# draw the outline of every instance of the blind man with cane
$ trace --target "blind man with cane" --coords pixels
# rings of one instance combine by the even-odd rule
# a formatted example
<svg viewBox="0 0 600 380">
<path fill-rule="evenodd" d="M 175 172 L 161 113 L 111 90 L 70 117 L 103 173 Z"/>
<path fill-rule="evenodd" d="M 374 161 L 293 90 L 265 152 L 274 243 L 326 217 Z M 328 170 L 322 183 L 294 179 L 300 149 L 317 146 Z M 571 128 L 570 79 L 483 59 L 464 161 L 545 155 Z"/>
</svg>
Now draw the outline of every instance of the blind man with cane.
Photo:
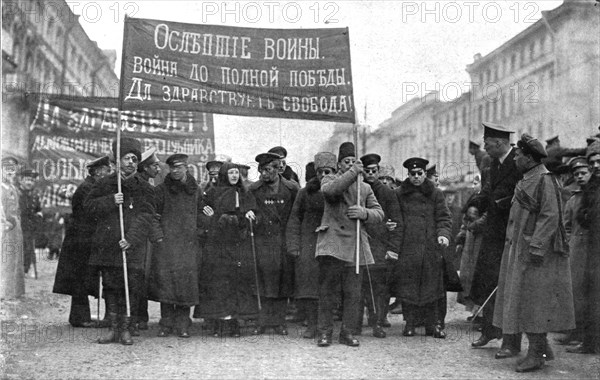
<svg viewBox="0 0 600 380">
<path fill-rule="evenodd" d="M 153 189 L 149 184 L 135 175 L 138 163 L 141 159 L 141 145 L 138 140 L 131 138 L 121 138 L 120 149 L 117 149 L 117 141 L 113 142 L 113 152 L 115 160 L 119 160 L 119 170 L 97 182 L 84 202 L 84 207 L 97 222 L 93 237 L 93 246 L 89 264 L 96 266 L 102 271 L 103 291 L 105 295 L 108 315 L 111 325 L 108 335 L 99 339 L 100 344 L 119 342 L 125 345 L 133 344 L 129 330 L 131 326 L 130 308 L 137 305 L 143 290 L 143 255 L 151 224 L 155 212 L 153 205 L 148 200 L 153 198 Z M 120 207 L 122 211 L 124 238 L 121 237 Z M 118 192 L 118 179 L 118 175 L 122 184 L 122 191 Z M 122 259 L 124 251 L 126 260 Z"/>
<path fill-rule="evenodd" d="M 317 229 L 318 235 L 316 253 L 319 266 L 318 346 L 325 347 L 331 345 L 333 330 L 333 315 L 338 289 L 342 289 L 343 307 L 343 316 L 339 342 L 352 347 L 359 346 L 359 341 L 351 334 L 358 330 L 363 270 L 355 271 L 356 264 L 363 266 L 375 263 L 370 249 L 366 230 L 360 221 L 367 223 L 378 223 L 383 220 L 384 214 L 370 186 L 359 179 L 364 165 L 358 160 L 354 143 L 346 142 L 340 146 L 337 163 L 338 173 L 325 175 L 321 181 L 321 188 L 325 201 L 324 215 L 321 224 Z M 358 258 L 356 254 L 357 231 L 356 224 L 359 223 L 360 234 Z"/>
</svg>

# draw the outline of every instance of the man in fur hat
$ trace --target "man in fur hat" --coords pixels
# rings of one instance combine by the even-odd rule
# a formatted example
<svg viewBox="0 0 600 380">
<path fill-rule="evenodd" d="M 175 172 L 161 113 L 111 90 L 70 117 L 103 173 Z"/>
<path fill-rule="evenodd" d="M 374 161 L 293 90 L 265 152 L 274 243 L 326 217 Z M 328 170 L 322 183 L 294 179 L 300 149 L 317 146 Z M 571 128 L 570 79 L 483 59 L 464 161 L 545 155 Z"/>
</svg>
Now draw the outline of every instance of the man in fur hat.
<svg viewBox="0 0 600 380">
<path fill-rule="evenodd" d="M 95 184 L 84 203 L 84 207 L 92 218 L 97 220 L 95 231 L 92 238 L 93 246 L 89 263 L 96 266 L 101 270 L 108 315 L 111 325 L 109 334 L 98 341 L 102 344 L 118 342 L 124 345 L 133 345 L 130 332 L 131 319 L 126 313 L 125 284 L 122 251 L 126 251 L 130 306 L 131 310 L 136 310 L 143 290 L 143 270 L 142 266 L 146 243 L 155 211 L 153 204 L 149 200 L 153 198 L 154 192 L 151 186 L 136 175 L 138 164 L 141 159 L 141 144 L 137 139 L 123 137 L 121 141 L 120 152 L 116 148 L 116 141 L 113 142 L 113 154 L 116 160 L 120 160 L 120 171 L 103 178 Z M 121 238 L 120 227 L 119 204 L 122 208 L 125 237 Z M 118 191 L 118 174 L 121 178 L 122 192 Z"/>
<path fill-rule="evenodd" d="M 355 146 L 350 141 L 340 145 L 337 167 L 339 172 L 324 176 L 320 183 L 325 201 L 324 214 L 320 225 L 317 229 L 318 233 L 316 255 L 319 265 L 319 277 L 318 346 L 325 347 L 332 343 L 333 325 L 333 310 L 341 287 L 343 296 L 343 316 L 339 342 L 356 348 L 361 343 L 352 335 L 359 329 L 359 309 L 363 271 L 355 272 L 356 261 L 357 221 L 361 221 L 359 259 L 359 264 L 363 266 L 367 264 L 372 265 L 374 261 L 369 244 L 367 233 L 364 223 L 379 223 L 383 221 L 384 213 L 369 185 L 357 180 L 363 172 L 363 163 L 357 159 Z M 360 186 L 360 200 L 358 196 L 358 186 Z"/>
</svg>

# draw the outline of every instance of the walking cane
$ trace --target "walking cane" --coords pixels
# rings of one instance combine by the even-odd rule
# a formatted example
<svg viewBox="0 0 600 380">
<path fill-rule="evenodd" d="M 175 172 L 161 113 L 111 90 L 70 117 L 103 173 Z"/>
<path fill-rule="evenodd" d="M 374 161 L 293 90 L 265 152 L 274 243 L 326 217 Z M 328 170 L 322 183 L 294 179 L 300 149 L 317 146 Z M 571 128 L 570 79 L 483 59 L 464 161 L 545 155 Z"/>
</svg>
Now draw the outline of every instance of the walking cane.
<svg viewBox="0 0 600 380">
<path fill-rule="evenodd" d="M 480 313 L 484 308 L 485 306 L 489 301 L 493 295 L 494 295 L 498 288 L 498 286 L 495 287 L 495 288 L 488 297 L 483 304 L 484 305 L 481 305 L 477 311 L 473 316 L 471 322 L 474 323 L 475 319 Z"/>
<path fill-rule="evenodd" d="M 374 315 L 377 315 L 377 312 L 372 283 L 369 267 L 369 265 L 367 261 L 366 252 L 365 254 L 363 250 L 363 254 L 365 257 L 365 264 L 368 278 L 369 282 L 370 291 L 373 308 L 373 311 Z"/>
<path fill-rule="evenodd" d="M 260 311 L 262 310 L 260 297 L 259 284 L 258 275 L 257 262 L 255 246 L 255 242 L 253 228 L 253 221 L 249 219 L 250 226 L 250 230 L 251 242 L 254 265 L 255 278 L 257 294 L 258 306 L 258 310 Z"/>
<path fill-rule="evenodd" d="M 102 296 L 103 289 L 102 286 L 102 273 L 103 272 L 99 271 L 99 280 L 98 284 L 99 288 L 99 292 L 97 304 L 97 322 L 100 327 L 101 322 L 100 315 L 100 307 Z"/>
</svg>

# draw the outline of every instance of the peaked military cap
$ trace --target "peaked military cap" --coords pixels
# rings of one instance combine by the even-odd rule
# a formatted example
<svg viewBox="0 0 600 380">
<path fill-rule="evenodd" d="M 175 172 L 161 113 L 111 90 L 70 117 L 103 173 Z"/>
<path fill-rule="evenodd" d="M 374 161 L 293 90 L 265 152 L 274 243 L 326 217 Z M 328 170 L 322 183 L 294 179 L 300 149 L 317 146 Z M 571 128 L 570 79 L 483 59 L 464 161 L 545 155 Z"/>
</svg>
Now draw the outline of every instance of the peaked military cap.
<svg viewBox="0 0 600 380">
<path fill-rule="evenodd" d="M 484 128 L 484 138 L 501 138 L 510 139 L 510 134 L 514 133 L 514 132 L 499 124 L 488 122 L 483 122 L 482 124 Z"/>
<path fill-rule="evenodd" d="M 574 157 L 569 160 L 568 163 L 569 166 L 571 171 L 574 171 L 578 168 L 583 167 L 589 167 L 587 161 L 586 157 L 582 156 L 577 156 L 579 157 Z"/>
<path fill-rule="evenodd" d="M 278 146 L 271 148 L 268 152 L 277 154 L 281 157 L 279 158 L 286 158 L 287 156 L 287 151 L 284 147 L 280 146 Z"/>
<path fill-rule="evenodd" d="M 437 165 L 434 163 L 433 163 L 426 166 L 426 172 L 427 176 L 430 176 L 437 175 Z"/>
<path fill-rule="evenodd" d="M 170 156 L 166 159 L 166 164 L 170 166 L 174 166 L 178 164 L 182 163 L 187 165 L 188 159 L 188 155 L 180 153 L 177 153 Z"/>
<path fill-rule="evenodd" d="M 469 149 L 478 149 L 480 148 L 480 144 L 478 144 L 475 142 L 471 140 L 470 142 L 469 140 Z"/>
<path fill-rule="evenodd" d="M 258 162 L 259 166 L 263 166 L 268 164 L 273 161 L 278 160 L 282 158 L 279 154 L 271 152 L 266 152 L 268 153 L 262 153 L 258 155 L 255 157 L 255 161 Z"/>
<path fill-rule="evenodd" d="M 378 164 L 381 162 L 381 158 L 378 154 L 372 153 L 371 153 L 361 157 L 360 160 L 363 164 L 365 167 L 369 165 Z"/>
<path fill-rule="evenodd" d="M 557 135 L 555 136 L 554 136 L 546 140 L 545 140 L 548 146 L 549 145 L 550 145 L 554 143 L 559 140 L 559 136 Z"/>
<path fill-rule="evenodd" d="M 429 161 L 425 159 L 417 157 L 413 157 L 408 159 L 404 161 L 403 166 L 410 171 L 410 170 L 419 169 L 423 169 L 425 172 L 428 162 L 429 164 Z"/>
<path fill-rule="evenodd" d="M 104 156 L 102 157 L 101 157 L 89 162 L 86 166 L 89 169 L 104 166 L 110 166 L 109 156 Z"/>
</svg>

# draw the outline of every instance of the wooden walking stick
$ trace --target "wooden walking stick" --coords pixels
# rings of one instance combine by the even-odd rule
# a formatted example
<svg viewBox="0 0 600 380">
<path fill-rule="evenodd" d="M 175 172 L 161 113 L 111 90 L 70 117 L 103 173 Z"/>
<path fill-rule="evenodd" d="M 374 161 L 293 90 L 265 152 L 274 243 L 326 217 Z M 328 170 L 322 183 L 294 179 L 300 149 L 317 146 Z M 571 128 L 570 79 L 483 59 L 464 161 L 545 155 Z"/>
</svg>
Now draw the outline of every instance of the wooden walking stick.
<svg viewBox="0 0 600 380">
<path fill-rule="evenodd" d="M 258 275 L 257 261 L 256 254 L 255 243 L 253 227 L 253 221 L 249 220 L 250 225 L 250 229 L 251 243 L 254 265 L 255 278 L 257 295 L 258 305 L 258 310 L 260 311 L 262 310 L 260 296 L 259 284 Z"/>
<path fill-rule="evenodd" d="M 100 308 L 102 296 L 103 289 L 102 286 L 102 272 L 100 271 L 98 272 L 99 276 L 99 282 L 98 280 L 99 291 L 97 305 L 97 322 L 99 326 L 101 324 L 100 313 Z"/>
<path fill-rule="evenodd" d="M 495 287 L 495 288 L 487 298 L 483 304 L 481 305 L 477 311 L 473 316 L 471 321 L 474 323 L 475 319 L 480 313 L 483 309 L 484 307 L 490 300 L 497 290 L 498 288 L 498 286 Z"/>
</svg>

